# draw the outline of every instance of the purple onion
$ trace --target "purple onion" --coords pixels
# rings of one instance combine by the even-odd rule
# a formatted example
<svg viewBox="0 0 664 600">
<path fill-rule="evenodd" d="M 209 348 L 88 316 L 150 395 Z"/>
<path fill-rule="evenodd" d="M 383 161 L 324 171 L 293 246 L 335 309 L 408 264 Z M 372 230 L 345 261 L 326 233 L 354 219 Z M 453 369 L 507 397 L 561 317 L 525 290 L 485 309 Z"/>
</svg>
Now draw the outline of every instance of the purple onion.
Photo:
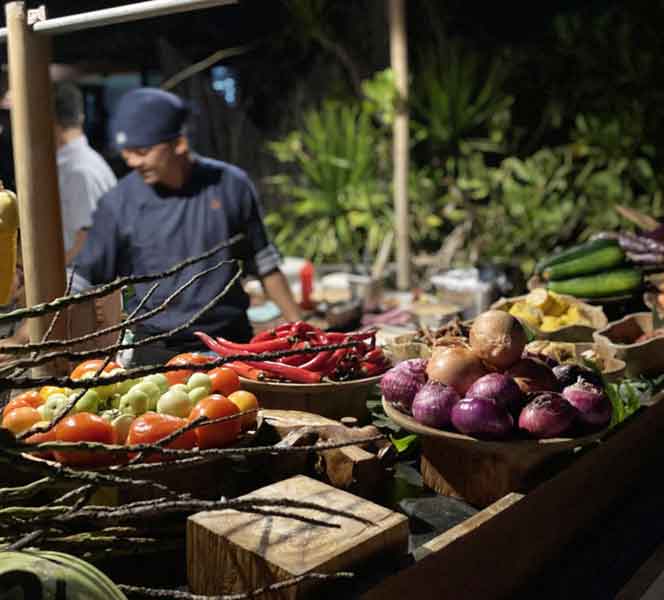
<svg viewBox="0 0 664 600">
<path fill-rule="evenodd" d="M 427 363 L 427 359 L 410 359 L 400 363 L 385 373 L 381 380 L 380 385 L 382 393 L 386 400 L 391 404 L 406 412 L 410 412 L 411 405 L 416 394 L 427 381 L 427 376 L 426 371 Z"/>
<path fill-rule="evenodd" d="M 575 384 L 580 378 L 584 381 L 593 385 L 601 387 L 603 385 L 601 375 L 590 369 L 574 364 L 563 364 L 553 368 L 553 372 L 561 387 L 562 388 Z"/>
<path fill-rule="evenodd" d="M 600 428 L 606 426 L 610 422 L 612 414 L 612 404 L 604 393 L 603 389 L 589 383 L 580 380 L 575 383 L 565 388 L 562 393 L 563 397 L 573 406 L 579 411 L 579 420 L 586 425 L 596 428 Z"/>
<path fill-rule="evenodd" d="M 467 397 L 461 400 L 452 407 L 451 420 L 455 428 L 460 432 L 480 438 L 497 439 L 506 437 L 513 428 L 514 420 L 507 410 L 493 399 L 476 396 L 477 397 Z"/>
<path fill-rule="evenodd" d="M 451 412 L 454 405 L 460 401 L 460 396 L 453 388 L 442 383 L 434 381 L 429 381 L 418 391 L 413 400 L 411 408 L 413 416 L 419 423 L 429 426 L 439 428 L 445 427 L 451 424 Z"/>
<path fill-rule="evenodd" d="M 505 408 L 514 416 L 518 415 L 524 404 L 524 396 L 516 382 L 512 377 L 499 373 L 490 373 L 478 379 L 470 388 L 467 393 L 467 397 L 482 397 L 494 399 L 497 403 Z"/>
<path fill-rule="evenodd" d="M 560 394 L 552 392 L 547 392 L 539 394 L 522 409 L 518 423 L 519 428 L 525 430 L 535 437 L 540 438 L 550 438 L 559 436 L 569 430 L 578 416 L 578 411 Z"/>
</svg>

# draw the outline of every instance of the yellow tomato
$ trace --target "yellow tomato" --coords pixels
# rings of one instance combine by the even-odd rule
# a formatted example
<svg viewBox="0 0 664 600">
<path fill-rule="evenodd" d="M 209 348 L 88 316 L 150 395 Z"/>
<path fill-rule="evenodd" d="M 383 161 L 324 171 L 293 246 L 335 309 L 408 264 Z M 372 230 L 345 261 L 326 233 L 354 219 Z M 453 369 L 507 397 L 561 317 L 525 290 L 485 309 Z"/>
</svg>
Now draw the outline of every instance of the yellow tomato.
<svg viewBox="0 0 664 600">
<path fill-rule="evenodd" d="M 44 386 L 39 389 L 39 394 L 45 402 L 51 395 L 56 394 L 62 394 L 66 396 L 69 394 L 69 390 L 65 388 L 61 387 L 51 386 Z"/>
<path fill-rule="evenodd" d="M 257 397 L 252 393 L 245 390 L 239 390 L 232 393 L 227 396 L 238 408 L 240 412 L 246 411 L 252 409 L 258 409 L 259 405 Z M 248 429 L 255 425 L 257 418 L 257 413 L 255 412 L 241 416 L 241 425 L 243 430 Z"/>
</svg>

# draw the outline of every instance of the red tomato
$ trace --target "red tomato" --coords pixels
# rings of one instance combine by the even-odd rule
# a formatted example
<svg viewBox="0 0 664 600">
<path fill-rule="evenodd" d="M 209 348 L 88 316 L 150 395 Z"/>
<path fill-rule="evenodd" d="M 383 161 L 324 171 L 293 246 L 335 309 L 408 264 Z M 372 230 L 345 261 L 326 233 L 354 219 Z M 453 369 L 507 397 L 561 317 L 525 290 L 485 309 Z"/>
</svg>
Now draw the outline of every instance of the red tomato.
<svg viewBox="0 0 664 600">
<path fill-rule="evenodd" d="M 104 363 L 106 359 L 90 359 L 79 364 L 73 369 L 69 377 L 74 380 L 78 380 L 89 374 L 94 375 Z M 117 363 L 112 361 L 103 369 L 104 374 L 113 370 L 123 368 Z"/>
<path fill-rule="evenodd" d="M 126 442 L 127 445 L 140 444 L 154 444 L 187 424 L 187 420 L 170 415 L 153 412 L 147 412 L 133 421 L 130 427 Z M 180 449 L 192 449 L 196 443 L 196 436 L 193 430 L 189 430 L 180 435 L 166 445 L 167 448 Z M 145 455 L 146 462 L 154 462 L 173 459 L 157 452 Z"/>
<path fill-rule="evenodd" d="M 34 408 L 36 408 L 45 402 L 44 398 L 40 395 L 38 391 L 31 390 L 20 394 L 15 397 L 7 403 L 3 410 L 3 417 L 14 409 L 23 406 L 28 406 Z"/>
<path fill-rule="evenodd" d="M 240 389 L 240 382 L 239 377 L 235 371 L 228 367 L 221 366 L 212 370 L 207 373 L 210 378 L 212 383 L 211 392 L 227 396 Z"/>
<path fill-rule="evenodd" d="M 42 420 L 40 413 L 34 408 L 30 406 L 19 406 L 3 415 L 2 427 L 11 431 L 16 435 L 18 435 L 31 428 L 32 425 Z"/>
<path fill-rule="evenodd" d="M 66 416 L 55 428 L 56 441 L 76 442 L 85 441 L 112 444 L 116 442 L 115 430 L 109 422 L 94 414 L 86 412 L 82 412 L 77 414 Z M 121 461 L 120 456 L 109 453 L 85 451 L 64 451 L 54 451 L 55 459 L 66 465 L 91 467 L 106 466 Z"/>
<path fill-rule="evenodd" d="M 241 419 L 239 418 L 215 424 L 197 427 L 195 430 L 199 449 L 221 447 L 231 444 L 237 437 L 241 429 Z M 229 416 L 240 412 L 236 404 L 220 394 L 212 394 L 198 402 L 189 415 L 189 422 L 201 416 L 212 419 Z"/>
<path fill-rule="evenodd" d="M 199 353 L 183 353 L 173 357 L 165 364 L 168 366 L 174 365 L 195 364 L 206 364 L 214 359 L 210 357 Z M 186 383 L 186 382 L 193 372 L 192 370 L 185 370 L 181 370 L 166 372 L 164 374 L 167 378 L 170 386 L 180 383 Z"/>
<path fill-rule="evenodd" d="M 29 444 L 37 444 L 56 441 L 56 435 L 55 428 L 51 428 L 50 430 L 44 433 L 40 433 L 34 434 L 25 439 L 25 442 Z M 53 458 L 53 451 L 44 451 L 42 452 L 32 452 L 31 454 L 40 458 L 49 459 Z M 46 422 L 41 422 L 34 424 L 38 426 L 49 424 Z"/>
</svg>

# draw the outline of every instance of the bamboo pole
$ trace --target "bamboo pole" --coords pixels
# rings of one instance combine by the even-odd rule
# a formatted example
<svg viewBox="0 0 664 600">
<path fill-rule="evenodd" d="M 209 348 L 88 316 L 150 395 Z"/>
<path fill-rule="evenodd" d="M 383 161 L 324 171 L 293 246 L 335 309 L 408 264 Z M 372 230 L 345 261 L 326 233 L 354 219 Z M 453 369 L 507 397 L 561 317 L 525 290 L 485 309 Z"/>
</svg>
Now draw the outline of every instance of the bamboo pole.
<svg viewBox="0 0 664 600">
<path fill-rule="evenodd" d="M 34 34 L 27 23 L 27 10 L 24 2 L 10 2 L 5 7 L 8 36 L 8 55 L 10 90 L 12 101 L 11 117 L 13 147 L 19 208 L 21 243 L 25 276 L 26 300 L 28 306 L 52 300 L 63 295 L 65 290 L 65 266 L 56 161 L 55 157 L 54 112 L 49 71 L 51 48 L 50 36 Z M 46 316 L 28 320 L 28 327 L 31 343 L 39 342 L 48 328 L 50 318 Z M 64 319 L 60 319 L 53 333 L 53 338 L 64 339 Z M 42 366 L 42 373 L 51 371 Z"/>
<path fill-rule="evenodd" d="M 397 285 L 400 290 L 409 290 L 411 283 L 411 271 L 408 200 L 409 144 L 408 78 L 407 36 L 405 22 L 405 0 L 389 0 L 390 46 L 391 66 L 394 73 L 397 93 L 397 107 L 393 130 L 393 157 L 394 171 L 393 176 L 396 240 L 397 268 Z"/>
<path fill-rule="evenodd" d="M 99 10 L 36 21 L 33 27 L 34 32 L 48 33 L 54 35 L 78 31 L 90 28 L 108 26 L 156 17 L 232 4 L 236 4 L 239 0 L 148 0 Z M 2 28 L 0 32 L 0 41 L 4 40 L 7 34 L 8 29 Z"/>
</svg>

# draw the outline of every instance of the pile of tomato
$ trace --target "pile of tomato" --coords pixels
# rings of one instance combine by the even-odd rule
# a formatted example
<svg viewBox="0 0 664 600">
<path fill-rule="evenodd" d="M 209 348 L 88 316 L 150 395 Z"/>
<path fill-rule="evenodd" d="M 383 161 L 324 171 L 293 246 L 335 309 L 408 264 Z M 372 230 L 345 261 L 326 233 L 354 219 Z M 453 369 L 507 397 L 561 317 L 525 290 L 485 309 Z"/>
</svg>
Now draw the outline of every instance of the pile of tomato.
<svg viewBox="0 0 664 600">
<path fill-rule="evenodd" d="M 113 384 L 96 386 L 94 401 L 79 403 L 48 432 L 31 434 L 25 441 L 31 444 L 56 441 L 67 442 L 98 442 L 111 445 L 155 444 L 199 417 L 215 419 L 258 408 L 258 400 L 253 393 L 240 389 L 239 376 L 231 369 L 223 366 L 206 371 L 205 376 L 188 369 L 165 372 L 159 381 L 163 386 L 159 392 L 159 399 L 149 401 L 149 409 L 136 414 L 132 410 L 137 404 L 121 403 L 120 388 Z M 45 385 L 40 389 L 27 391 L 13 398 L 3 409 L 1 426 L 17 435 L 50 423 L 51 407 L 66 401 L 76 391 Z M 225 447 L 235 442 L 243 430 L 250 429 L 256 422 L 256 412 L 223 422 L 200 426 L 183 432 L 164 447 L 176 449 L 211 448 Z M 85 450 L 63 450 L 35 453 L 43 458 L 54 459 L 65 465 L 80 467 L 99 467 L 126 462 L 133 456 L 129 451 L 125 454 Z M 76 380 L 96 375 L 104 361 L 92 360 L 79 364 L 70 374 L 70 378 Z M 180 354 L 169 361 L 167 365 L 205 364 L 213 360 L 208 356 L 195 353 Z M 169 401 L 168 393 L 185 399 L 184 411 L 179 407 L 177 416 L 167 410 L 173 403 Z M 158 452 L 148 452 L 141 459 L 147 461 L 167 460 L 166 455 Z M 124 370 L 116 363 L 109 363 L 103 373 L 114 376 Z M 202 383 L 202 388 L 192 388 L 187 396 L 187 382 Z M 133 381 L 136 386 L 141 385 L 141 380 Z"/>
</svg>

